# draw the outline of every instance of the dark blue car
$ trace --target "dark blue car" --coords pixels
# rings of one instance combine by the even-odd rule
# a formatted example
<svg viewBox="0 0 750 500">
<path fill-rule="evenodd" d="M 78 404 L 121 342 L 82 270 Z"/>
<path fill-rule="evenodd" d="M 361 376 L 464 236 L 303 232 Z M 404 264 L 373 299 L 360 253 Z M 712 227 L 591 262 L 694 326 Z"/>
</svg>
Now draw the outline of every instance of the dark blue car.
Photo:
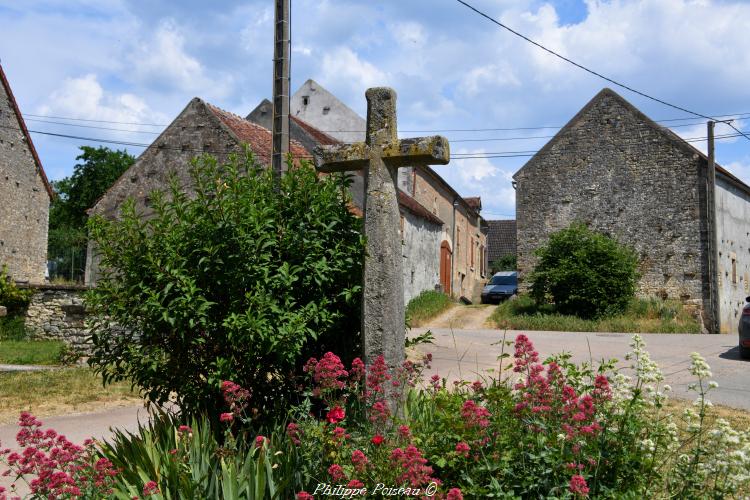
<svg viewBox="0 0 750 500">
<path fill-rule="evenodd" d="M 481 295 L 481 303 L 498 303 L 516 294 L 518 289 L 517 271 L 507 271 L 505 272 L 499 272 L 495 274 L 484 288 Z"/>
</svg>

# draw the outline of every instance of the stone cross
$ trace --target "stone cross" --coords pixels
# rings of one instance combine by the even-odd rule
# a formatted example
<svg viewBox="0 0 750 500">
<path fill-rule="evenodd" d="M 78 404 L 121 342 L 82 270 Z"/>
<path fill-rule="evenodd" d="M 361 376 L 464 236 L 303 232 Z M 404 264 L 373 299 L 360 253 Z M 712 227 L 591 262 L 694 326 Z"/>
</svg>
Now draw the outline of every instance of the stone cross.
<svg viewBox="0 0 750 500">
<path fill-rule="evenodd" d="M 393 89 L 382 87 L 367 89 L 366 98 L 368 103 L 366 141 L 362 143 L 317 147 L 313 154 L 316 167 L 321 172 L 365 171 L 365 189 L 364 224 L 367 243 L 364 269 L 362 317 L 363 352 L 366 364 L 372 363 L 377 356 L 383 355 L 390 368 L 400 366 L 404 359 L 405 325 L 401 239 L 399 235 L 400 219 L 397 184 L 399 167 L 434 164 L 447 164 L 450 158 L 449 143 L 444 137 L 436 136 L 399 140 L 397 136 L 396 105 L 396 94 Z"/>
</svg>

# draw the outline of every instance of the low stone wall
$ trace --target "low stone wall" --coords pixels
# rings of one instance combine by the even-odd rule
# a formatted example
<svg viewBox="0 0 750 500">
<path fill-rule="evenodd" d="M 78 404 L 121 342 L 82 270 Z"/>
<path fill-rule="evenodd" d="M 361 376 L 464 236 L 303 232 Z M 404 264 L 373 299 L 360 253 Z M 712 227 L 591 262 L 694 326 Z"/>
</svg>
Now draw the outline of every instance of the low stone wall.
<svg viewBox="0 0 750 500">
<path fill-rule="evenodd" d="M 26 313 L 25 325 L 32 338 L 62 340 L 75 349 L 87 351 L 86 338 L 89 334 L 85 326 L 86 313 L 83 295 L 90 288 L 82 285 L 61 285 L 45 284 L 41 285 L 26 285 L 22 287 L 35 290 Z"/>
</svg>

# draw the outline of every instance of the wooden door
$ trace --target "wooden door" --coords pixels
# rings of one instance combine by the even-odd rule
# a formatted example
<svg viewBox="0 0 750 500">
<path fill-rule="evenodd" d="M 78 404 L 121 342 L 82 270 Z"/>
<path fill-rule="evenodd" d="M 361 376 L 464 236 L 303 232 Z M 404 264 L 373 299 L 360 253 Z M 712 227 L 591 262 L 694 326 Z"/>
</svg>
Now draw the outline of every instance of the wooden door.
<svg viewBox="0 0 750 500">
<path fill-rule="evenodd" d="M 451 252 L 449 244 L 447 241 L 443 241 L 441 245 L 440 258 L 440 282 L 445 293 L 449 295 L 451 294 Z"/>
</svg>

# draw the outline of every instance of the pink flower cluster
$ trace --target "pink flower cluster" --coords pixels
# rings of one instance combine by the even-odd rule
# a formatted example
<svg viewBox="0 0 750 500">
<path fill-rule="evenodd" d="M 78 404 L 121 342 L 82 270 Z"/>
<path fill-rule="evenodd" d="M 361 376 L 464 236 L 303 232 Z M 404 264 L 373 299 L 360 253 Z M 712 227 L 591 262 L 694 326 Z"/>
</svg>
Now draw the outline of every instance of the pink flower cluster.
<svg viewBox="0 0 750 500">
<path fill-rule="evenodd" d="M 234 416 L 240 416 L 241 414 L 247 406 L 250 398 L 250 392 L 239 385 L 231 381 L 223 381 L 221 385 L 222 394 L 226 403 Z"/>
<path fill-rule="evenodd" d="M 319 362 L 316 358 L 310 358 L 303 369 L 306 373 L 311 374 L 315 385 L 313 389 L 313 395 L 319 397 L 323 394 L 328 392 L 340 390 L 346 387 L 345 379 L 349 374 L 345 368 L 339 357 L 331 352 L 326 352 Z"/>
<path fill-rule="evenodd" d="M 586 497 L 590 491 L 584 477 L 580 475 L 575 475 L 571 477 L 569 484 L 569 491 L 575 495 Z"/>
<path fill-rule="evenodd" d="M 461 412 L 464 421 L 468 427 L 477 427 L 483 429 L 487 428 L 490 423 L 488 419 L 492 414 L 485 407 L 476 404 L 476 402 L 472 400 L 467 400 L 463 405 Z"/>
<path fill-rule="evenodd" d="M 87 440 L 83 446 L 77 446 L 52 429 L 41 430 L 42 422 L 27 412 L 23 412 L 18 423 L 21 428 L 16 437 L 18 445 L 23 448 L 21 453 L 12 452 L 8 449 L 2 451 L 7 463 L 11 468 L 2 474 L 7 476 L 13 474 L 19 477 L 36 476 L 28 482 L 32 494 L 52 498 L 67 496 L 74 498 L 80 497 L 85 492 L 97 491 L 102 497 L 110 492 L 118 471 L 107 458 L 98 458 L 94 450 L 94 440 Z"/>
<path fill-rule="evenodd" d="M 406 483 L 415 488 L 429 484 L 431 482 L 435 482 L 439 484 L 439 481 L 431 476 L 433 469 L 427 465 L 427 459 L 423 458 L 418 448 L 410 444 L 405 449 L 395 448 L 391 453 L 391 460 L 394 466 L 398 468 L 402 473 L 396 478 L 399 484 Z"/>
</svg>

